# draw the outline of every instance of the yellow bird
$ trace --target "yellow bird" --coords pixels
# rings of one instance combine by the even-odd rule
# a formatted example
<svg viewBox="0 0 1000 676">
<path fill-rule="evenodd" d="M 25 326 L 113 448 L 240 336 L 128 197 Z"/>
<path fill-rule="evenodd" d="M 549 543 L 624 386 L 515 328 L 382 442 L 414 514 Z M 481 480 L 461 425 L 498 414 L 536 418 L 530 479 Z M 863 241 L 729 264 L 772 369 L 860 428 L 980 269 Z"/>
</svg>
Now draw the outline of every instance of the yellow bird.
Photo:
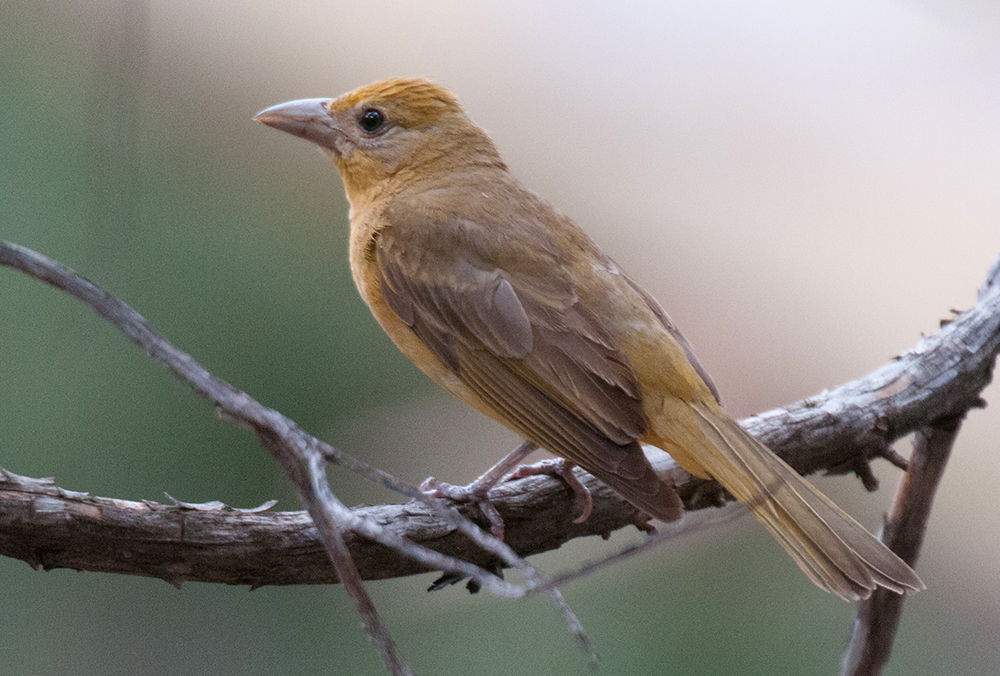
<svg viewBox="0 0 1000 676">
<path fill-rule="evenodd" d="M 642 511 L 667 522 L 681 517 L 684 508 L 674 486 L 657 475 L 642 452 L 640 441 L 661 448 L 693 475 L 715 479 L 753 512 L 815 584 L 846 599 L 866 598 L 879 586 L 901 593 L 924 588 L 910 567 L 734 421 L 721 408 L 713 385 L 686 341 L 657 302 L 622 271 L 573 221 L 519 182 L 509 171 L 490 138 L 468 118 L 452 92 L 422 78 L 395 78 L 370 84 L 336 98 L 291 101 L 261 111 L 256 120 L 311 141 L 329 152 L 340 173 L 350 205 L 350 267 L 360 295 L 396 346 L 434 381 L 466 403 L 521 434 L 531 447 L 542 447 L 593 474 Z"/>
</svg>

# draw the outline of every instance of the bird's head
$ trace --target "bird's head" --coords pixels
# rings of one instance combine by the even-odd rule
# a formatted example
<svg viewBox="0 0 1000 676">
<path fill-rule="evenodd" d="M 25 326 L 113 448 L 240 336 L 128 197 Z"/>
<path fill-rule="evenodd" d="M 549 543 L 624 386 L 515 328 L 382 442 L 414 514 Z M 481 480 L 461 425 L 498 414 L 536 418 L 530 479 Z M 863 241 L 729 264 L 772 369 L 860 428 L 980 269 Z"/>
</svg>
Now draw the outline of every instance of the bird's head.
<svg viewBox="0 0 1000 676">
<path fill-rule="evenodd" d="M 503 165 L 491 140 L 469 120 L 453 94 L 445 88 L 425 78 L 392 78 L 361 87 L 334 99 L 302 99 L 275 105 L 260 112 L 255 119 L 265 124 L 311 141 L 330 153 L 339 170 L 351 204 L 373 191 L 386 188 L 386 182 L 396 177 L 406 180 L 451 171 L 470 164 Z"/>
</svg>

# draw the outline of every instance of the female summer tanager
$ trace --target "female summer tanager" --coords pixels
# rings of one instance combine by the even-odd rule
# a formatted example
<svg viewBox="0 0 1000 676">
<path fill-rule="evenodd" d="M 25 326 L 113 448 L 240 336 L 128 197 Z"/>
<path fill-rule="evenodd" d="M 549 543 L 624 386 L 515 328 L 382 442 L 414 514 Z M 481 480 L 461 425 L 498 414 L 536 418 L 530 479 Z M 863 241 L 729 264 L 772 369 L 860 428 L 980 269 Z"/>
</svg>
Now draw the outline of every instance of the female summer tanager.
<svg viewBox="0 0 1000 676">
<path fill-rule="evenodd" d="M 846 599 L 866 598 L 879 585 L 899 593 L 924 587 L 905 563 L 726 414 L 705 371 L 657 301 L 631 279 L 571 220 L 522 184 L 508 170 L 491 139 L 467 117 L 453 93 L 427 79 L 395 78 L 368 85 L 336 98 L 297 100 L 265 109 L 256 120 L 316 143 L 330 154 L 340 173 L 350 205 L 350 265 L 357 288 L 380 325 L 403 353 L 436 382 L 463 401 L 521 434 L 526 440 L 586 469 L 644 512 L 664 520 L 679 519 L 684 509 L 673 485 L 656 474 L 640 448 L 640 441 L 663 449 L 691 474 L 717 480 L 764 524 L 815 584 Z"/>
</svg>

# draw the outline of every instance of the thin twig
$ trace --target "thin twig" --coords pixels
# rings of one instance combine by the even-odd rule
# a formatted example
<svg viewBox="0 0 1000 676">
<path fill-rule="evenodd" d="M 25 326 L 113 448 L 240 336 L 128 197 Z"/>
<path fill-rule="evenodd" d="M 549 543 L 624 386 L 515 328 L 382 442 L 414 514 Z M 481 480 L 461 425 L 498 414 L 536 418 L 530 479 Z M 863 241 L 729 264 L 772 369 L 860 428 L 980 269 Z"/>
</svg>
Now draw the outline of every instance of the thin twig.
<svg viewBox="0 0 1000 676">
<path fill-rule="evenodd" d="M 318 478 L 304 450 L 308 447 L 308 436 L 291 421 L 273 410 L 264 407 L 244 393 L 212 375 L 189 355 L 178 349 L 150 329 L 144 317 L 126 304 L 65 266 L 27 248 L 5 242 L 0 245 L 0 263 L 16 268 L 79 299 L 121 331 L 151 357 L 166 364 L 177 377 L 189 383 L 195 391 L 210 399 L 231 419 L 253 430 L 284 469 L 298 489 L 315 524 L 338 577 L 354 600 L 368 632 L 378 647 L 392 676 L 409 676 L 412 672 L 397 656 L 394 643 L 363 586 L 343 539 L 346 508 L 338 509 L 336 502 L 320 499 L 314 486 L 326 483 L 326 477 Z"/>
<path fill-rule="evenodd" d="M 366 631 L 374 640 L 390 673 L 394 676 L 412 676 L 412 670 L 398 655 L 395 644 L 364 586 L 353 559 L 343 539 L 341 523 L 347 523 L 350 512 L 334 495 L 329 487 L 325 472 L 325 461 L 319 453 L 311 452 L 308 459 L 311 490 L 303 493 L 310 514 L 343 585 L 355 602 L 357 611 L 362 618 Z"/>
<path fill-rule="evenodd" d="M 366 464 L 345 454 L 301 430 L 295 423 L 278 412 L 262 405 L 247 394 L 211 374 L 188 354 L 178 349 L 151 329 L 144 317 L 127 305 L 74 271 L 36 252 L 12 243 L 0 242 L 0 264 L 18 269 L 67 293 L 83 302 L 121 331 L 133 342 L 144 349 L 150 357 L 167 365 L 178 378 L 189 383 L 198 393 L 213 401 L 222 416 L 254 431 L 300 490 L 311 491 L 307 460 L 315 452 L 357 471 L 361 468 L 376 471 Z M 495 576 L 484 570 L 462 570 L 501 596 L 520 595 L 518 590 L 497 580 Z M 351 519 L 351 526 L 390 547 L 398 545 L 397 537 L 382 541 L 384 531 L 375 523 L 363 523 L 355 514 Z M 461 566 L 461 561 L 445 561 L 433 551 L 412 548 L 407 552 L 428 566 Z M 404 484 L 384 472 L 379 472 L 378 479 L 387 485 L 398 487 Z M 409 494 L 419 495 L 417 488 L 409 487 Z"/>
<path fill-rule="evenodd" d="M 308 437 L 294 423 L 275 411 L 264 407 L 245 394 L 213 376 L 190 356 L 176 348 L 149 328 L 145 319 L 127 305 L 59 263 L 23 247 L 4 242 L 0 250 L 0 261 L 66 292 L 84 302 L 146 351 L 148 355 L 168 365 L 175 375 L 191 384 L 196 391 L 209 398 L 232 419 L 252 429 L 283 467 L 303 497 L 338 576 L 353 599 L 364 620 L 366 630 L 376 643 L 391 674 L 402 676 L 410 674 L 410 669 L 398 658 L 393 641 L 361 583 L 360 577 L 343 540 L 344 521 L 349 512 L 330 495 L 324 501 L 317 492 L 317 486 L 327 485 L 325 474 L 319 479 L 313 459 L 319 456 L 302 452 L 310 446 Z"/>
<path fill-rule="evenodd" d="M 882 540 L 910 566 L 915 566 L 923 541 L 935 493 L 961 425 L 961 418 L 953 417 L 938 422 L 916 433 L 909 471 L 903 475 L 891 510 L 882 531 Z M 889 658 L 906 596 L 878 588 L 869 599 L 859 602 L 850 643 L 842 663 L 842 676 L 878 676 Z"/>
<path fill-rule="evenodd" d="M 579 647 L 588 658 L 591 666 L 595 671 L 599 664 L 599 660 L 598 656 L 592 647 L 589 639 L 582 624 L 572 609 L 568 604 L 558 588 L 552 587 L 549 591 L 549 595 L 554 604 L 562 613 L 572 635 L 576 638 Z"/>
<path fill-rule="evenodd" d="M 498 596 L 522 596 L 526 588 L 510 584 L 481 567 L 444 556 L 408 541 L 351 512 L 330 492 L 325 473 L 317 474 L 317 467 L 329 459 L 427 504 L 434 512 L 485 550 L 497 556 L 507 565 L 521 570 L 530 586 L 544 583 L 535 569 L 507 545 L 481 530 L 476 525 L 444 503 L 426 496 L 417 489 L 344 453 L 304 432 L 294 422 L 212 375 L 189 355 L 176 348 L 149 328 L 146 319 L 126 304 L 65 266 L 25 247 L 4 242 L 0 246 L 0 264 L 15 268 L 70 294 L 88 305 L 154 358 L 166 364 L 177 377 L 189 383 L 195 391 L 214 401 L 221 415 L 254 431 L 262 443 L 282 466 L 298 490 L 311 516 L 337 575 L 354 599 L 364 620 L 366 629 L 376 642 L 391 673 L 409 673 L 409 668 L 398 659 L 393 642 L 362 585 L 361 578 L 344 541 L 343 529 L 349 528 L 412 557 L 431 568 L 458 571 Z M 581 629 L 578 621 L 568 616 L 571 631 L 579 638 Z M 565 603 L 553 595 L 558 607 L 565 609 Z"/>
<path fill-rule="evenodd" d="M 654 548 L 669 540 L 701 530 L 708 526 L 726 523 L 747 514 L 746 507 L 734 502 L 723 508 L 708 513 L 702 512 L 701 517 L 687 516 L 682 520 L 662 525 L 657 532 L 639 542 L 624 546 L 618 551 L 595 560 L 581 564 L 570 570 L 552 576 L 547 585 L 532 590 L 529 594 L 534 594 L 551 587 L 560 586 L 637 555 Z"/>
<path fill-rule="evenodd" d="M 481 549 L 497 556 L 508 566 L 520 570 L 525 576 L 529 588 L 549 584 L 540 578 L 540 574 L 507 544 L 480 528 L 466 516 L 457 511 L 444 500 L 432 497 L 415 487 L 380 469 L 376 468 L 334 448 L 325 442 L 316 440 L 324 456 L 339 465 L 429 507 L 432 511 L 466 536 Z M 500 595 L 510 595 L 506 592 Z"/>
</svg>

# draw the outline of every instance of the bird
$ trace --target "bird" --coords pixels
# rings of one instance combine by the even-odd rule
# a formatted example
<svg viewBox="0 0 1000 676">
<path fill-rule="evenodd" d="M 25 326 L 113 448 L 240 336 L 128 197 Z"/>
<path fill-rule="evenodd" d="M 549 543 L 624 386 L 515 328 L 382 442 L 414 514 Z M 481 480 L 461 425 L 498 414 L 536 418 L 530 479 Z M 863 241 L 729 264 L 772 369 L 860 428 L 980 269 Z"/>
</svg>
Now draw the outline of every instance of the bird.
<svg viewBox="0 0 1000 676">
<path fill-rule="evenodd" d="M 656 475 L 640 444 L 661 448 L 693 476 L 716 480 L 757 517 L 816 586 L 848 600 L 866 599 L 879 586 L 900 594 L 924 589 L 924 584 L 906 563 L 724 412 L 715 386 L 688 343 L 657 301 L 628 275 L 570 218 L 520 182 L 508 168 L 491 138 L 471 120 L 453 93 L 435 80 L 417 77 L 396 77 L 369 84 L 334 98 L 298 99 L 264 109 L 254 119 L 318 145 L 336 164 L 350 207 L 349 263 L 358 292 L 390 339 L 421 371 L 460 400 L 518 433 L 525 441 L 520 455 L 541 447 L 592 474 L 641 511 L 666 522 L 682 517 L 684 506 L 672 481 Z"/>
</svg>

